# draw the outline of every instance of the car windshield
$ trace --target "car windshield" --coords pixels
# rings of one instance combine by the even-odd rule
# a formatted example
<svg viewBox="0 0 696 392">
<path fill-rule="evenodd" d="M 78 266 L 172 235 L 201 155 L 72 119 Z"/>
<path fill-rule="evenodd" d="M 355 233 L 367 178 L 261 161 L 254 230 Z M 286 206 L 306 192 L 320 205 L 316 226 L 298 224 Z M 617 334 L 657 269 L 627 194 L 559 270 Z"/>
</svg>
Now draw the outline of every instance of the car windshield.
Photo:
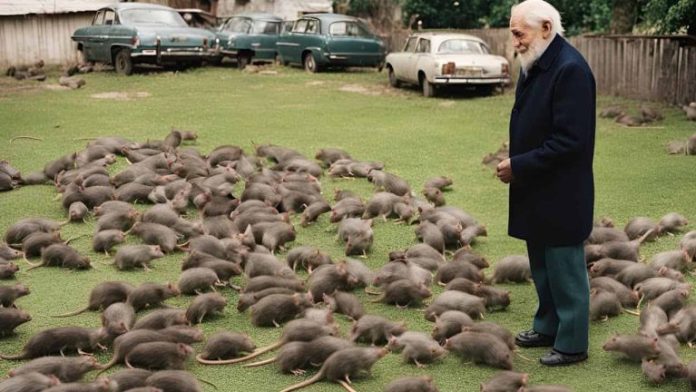
<svg viewBox="0 0 696 392">
<path fill-rule="evenodd" d="M 187 25 L 181 16 L 176 12 L 172 10 L 154 9 L 128 9 L 120 12 L 121 24 L 132 24 L 136 25 L 141 24 L 154 24 L 177 27 L 186 27 Z"/>
<path fill-rule="evenodd" d="M 370 37 L 374 36 L 370 32 L 368 28 L 362 24 L 357 22 L 347 21 L 341 22 L 336 22 L 330 25 L 329 31 L 331 35 L 336 36 L 366 37 Z"/>
<path fill-rule="evenodd" d="M 438 53 L 444 53 L 467 54 L 484 54 L 486 53 L 479 42 L 463 39 L 450 39 L 441 43 L 438 49 Z"/>
<path fill-rule="evenodd" d="M 254 22 L 253 32 L 259 34 L 280 34 L 280 22 L 265 21 L 261 20 L 258 20 Z"/>
<path fill-rule="evenodd" d="M 236 33 L 242 33 L 246 34 L 250 33 L 252 26 L 252 22 L 249 18 L 231 17 L 225 24 L 221 30 Z"/>
</svg>

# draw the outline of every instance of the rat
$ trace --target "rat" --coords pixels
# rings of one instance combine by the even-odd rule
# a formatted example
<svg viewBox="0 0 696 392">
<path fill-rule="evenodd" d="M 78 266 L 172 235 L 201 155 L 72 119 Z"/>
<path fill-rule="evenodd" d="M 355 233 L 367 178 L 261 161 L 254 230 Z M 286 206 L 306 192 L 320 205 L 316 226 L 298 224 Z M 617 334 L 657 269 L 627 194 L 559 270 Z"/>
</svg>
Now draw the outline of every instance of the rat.
<svg viewBox="0 0 696 392">
<path fill-rule="evenodd" d="M 19 283 L 12 286 L 8 286 L 0 285 L 0 305 L 6 308 L 14 306 L 14 302 L 19 298 L 30 294 L 30 289 L 26 285 Z"/>
<path fill-rule="evenodd" d="M 326 360 L 318 372 L 312 377 L 305 381 L 286 388 L 280 392 L 288 392 L 303 388 L 324 379 L 341 384 L 349 384 L 352 376 L 354 377 L 370 369 L 376 361 L 384 357 L 388 352 L 382 348 L 366 348 L 356 347 L 341 350 L 334 353 Z"/>
<path fill-rule="evenodd" d="M 26 312 L 22 310 L 14 308 L 0 308 L 0 336 L 5 336 L 13 334 L 15 328 L 24 323 L 31 321 L 32 317 Z"/>
<path fill-rule="evenodd" d="M 113 264 L 115 264 L 119 270 L 131 269 L 137 267 L 143 267 L 146 271 L 150 269 L 149 262 L 158 258 L 165 257 L 159 245 L 128 245 L 120 248 L 116 253 Z"/>
<path fill-rule="evenodd" d="M 93 351 L 105 337 L 105 331 L 102 329 L 88 329 L 80 327 L 57 327 L 43 330 L 36 333 L 25 343 L 21 353 L 14 355 L 10 355 L 0 354 L 0 358 L 8 360 L 17 360 L 32 359 L 44 356 L 63 354 L 67 352 L 76 351 L 80 354 L 84 350 Z"/>
<path fill-rule="evenodd" d="M 135 288 L 128 294 L 127 301 L 137 312 L 148 307 L 160 306 L 165 300 L 179 295 L 180 291 L 176 285 L 171 283 L 161 284 L 146 282 Z"/>
<path fill-rule="evenodd" d="M 226 305 L 227 305 L 227 299 L 218 293 L 205 293 L 197 296 L 186 311 L 186 318 L 190 324 L 200 324 L 207 315 L 210 315 L 216 312 L 223 312 Z"/>
<path fill-rule="evenodd" d="M 148 342 L 139 344 L 132 349 L 125 357 L 124 362 L 128 368 L 138 367 L 150 370 L 162 370 L 166 369 L 179 370 L 184 368 L 184 363 L 194 352 L 192 347 L 182 343 L 177 343 L 158 341 L 160 342 Z"/>
<path fill-rule="evenodd" d="M 83 308 L 62 315 L 52 316 L 53 317 L 67 317 L 76 315 L 88 311 L 97 311 L 103 309 L 105 309 L 112 304 L 126 301 L 129 295 L 134 288 L 132 285 L 126 282 L 118 281 L 107 281 L 100 283 L 91 290 L 88 302 L 88 305 Z"/>
<path fill-rule="evenodd" d="M 512 353 L 508 346 L 498 338 L 492 334 L 477 332 L 468 332 L 464 331 L 445 340 L 444 348 L 461 356 L 466 359 L 471 359 L 475 363 L 482 363 L 491 366 L 507 370 L 512 369 Z"/>
</svg>

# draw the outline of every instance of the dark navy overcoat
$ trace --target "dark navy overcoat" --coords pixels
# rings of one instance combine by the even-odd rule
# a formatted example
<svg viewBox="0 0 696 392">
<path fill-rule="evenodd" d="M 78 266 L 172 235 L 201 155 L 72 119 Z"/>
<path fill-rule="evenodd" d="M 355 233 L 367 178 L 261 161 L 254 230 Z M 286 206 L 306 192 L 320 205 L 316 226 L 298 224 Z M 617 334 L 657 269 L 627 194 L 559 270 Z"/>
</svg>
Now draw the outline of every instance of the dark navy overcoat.
<svg viewBox="0 0 696 392">
<path fill-rule="evenodd" d="M 593 164 L 595 129 L 596 86 L 591 70 L 581 54 L 560 35 L 556 35 L 546 50 L 525 76 L 521 75 L 516 91 L 516 97 L 510 120 L 510 153 L 513 178 L 509 190 L 509 236 L 550 246 L 559 246 L 580 244 L 588 237 L 592 228 L 594 199 Z"/>
</svg>

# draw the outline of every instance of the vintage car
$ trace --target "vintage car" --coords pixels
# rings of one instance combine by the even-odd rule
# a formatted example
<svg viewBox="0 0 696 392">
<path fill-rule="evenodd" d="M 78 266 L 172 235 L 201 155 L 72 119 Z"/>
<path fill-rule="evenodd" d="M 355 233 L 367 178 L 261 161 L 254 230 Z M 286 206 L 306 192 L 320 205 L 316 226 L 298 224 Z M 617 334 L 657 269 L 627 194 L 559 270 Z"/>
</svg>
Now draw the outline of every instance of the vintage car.
<svg viewBox="0 0 696 392">
<path fill-rule="evenodd" d="M 91 25 L 77 29 L 72 36 L 84 61 L 92 61 L 113 64 L 118 73 L 130 75 L 135 64 L 143 63 L 180 66 L 199 65 L 205 60 L 214 60 L 220 56 L 215 34 L 207 30 L 189 27 L 176 10 L 162 5 L 135 3 L 119 3 L 101 9 L 95 14 Z"/>
<path fill-rule="evenodd" d="M 230 17 L 217 31 L 217 36 L 220 42 L 223 57 L 235 59 L 239 68 L 242 69 L 252 62 L 272 62 L 276 60 L 277 54 L 276 44 L 281 32 L 282 19 L 271 14 L 259 13 L 247 13 Z"/>
<path fill-rule="evenodd" d="M 490 94 L 496 86 L 503 86 L 510 83 L 509 63 L 504 57 L 493 55 L 484 41 L 476 37 L 464 34 L 428 32 L 415 34 L 408 37 L 402 52 L 389 53 L 386 58 L 386 65 L 390 85 L 398 88 L 402 82 L 419 85 L 422 89 L 423 95 L 429 97 L 435 96 L 438 88 L 442 86 L 466 85 L 471 86 L 476 86 L 478 90 Z"/>
<path fill-rule="evenodd" d="M 377 67 L 381 70 L 384 64 L 385 50 L 384 43 L 370 31 L 368 27 L 358 19 L 353 17 L 339 14 L 307 14 L 295 21 L 290 31 L 282 34 L 277 44 L 279 59 L 284 65 L 291 64 L 302 65 L 308 72 L 317 72 L 324 67 L 348 67 L 352 66 L 369 67 Z"/>
</svg>

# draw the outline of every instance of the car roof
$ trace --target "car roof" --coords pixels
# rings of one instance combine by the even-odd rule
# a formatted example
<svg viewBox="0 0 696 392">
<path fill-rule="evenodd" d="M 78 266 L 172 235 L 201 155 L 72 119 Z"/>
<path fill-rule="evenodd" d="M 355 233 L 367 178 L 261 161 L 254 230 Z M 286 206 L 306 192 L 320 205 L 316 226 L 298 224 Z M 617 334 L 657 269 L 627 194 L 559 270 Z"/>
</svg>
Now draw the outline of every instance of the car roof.
<svg viewBox="0 0 696 392">
<path fill-rule="evenodd" d="M 257 12 L 246 12 L 238 14 L 237 14 L 230 16 L 230 18 L 237 17 L 245 17 L 257 20 L 258 19 L 263 20 L 282 21 L 282 18 L 279 17 L 269 13 Z"/>
<path fill-rule="evenodd" d="M 446 32 L 421 32 L 412 34 L 409 38 L 412 37 L 420 37 L 433 40 L 442 41 L 450 39 L 465 39 L 480 42 L 485 44 L 485 41 L 478 37 L 472 35 L 460 33 Z"/>
<path fill-rule="evenodd" d="M 311 14 L 306 14 L 297 18 L 299 19 L 309 17 L 318 19 L 325 22 L 342 21 L 358 21 L 359 19 L 355 17 L 347 15 L 342 14 L 328 13 L 315 13 Z"/>
<path fill-rule="evenodd" d="M 112 8 L 116 10 L 139 9 L 157 9 L 172 10 L 177 11 L 170 7 L 158 4 L 143 3 L 139 3 L 135 2 L 136 3 L 116 3 L 109 6 L 108 8 Z"/>
</svg>

